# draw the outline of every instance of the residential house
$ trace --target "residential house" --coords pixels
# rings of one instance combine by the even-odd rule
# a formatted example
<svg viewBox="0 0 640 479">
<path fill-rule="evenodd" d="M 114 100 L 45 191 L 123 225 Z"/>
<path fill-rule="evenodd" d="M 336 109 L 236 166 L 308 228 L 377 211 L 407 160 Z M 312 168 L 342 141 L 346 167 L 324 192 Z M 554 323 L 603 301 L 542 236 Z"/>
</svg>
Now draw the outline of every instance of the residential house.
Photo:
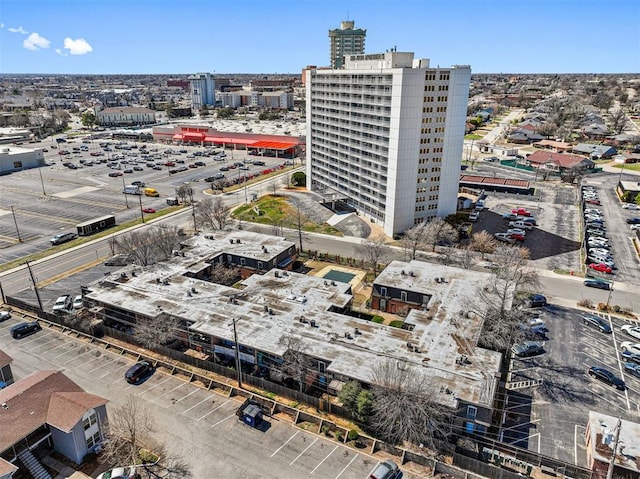
<svg viewBox="0 0 640 479">
<path fill-rule="evenodd" d="M 587 137 L 593 139 L 602 139 L 609 135 L 610 133 L 609 129 L 602 123 L 592 123 L 585 126 L 581 129 L 582 134 Z"/>
<path fill-rule="evenodd" d="M 530 127 L 524 127 L 522 128 L 518 127 L 509 134 L 507 138 L 508 142 L 512 143 L 523 144 L 528 144 L 532 143 L 537 142 L 544 139 L 545 137 L 535 132 L 535 129 L 531 129 Z"/>
<path fill-rule="evenodd" d="M 60 371 L 37 371 L 14 383 L 0 391 L 0 479 L 8 478 L 20 467 L 26 467 L 32 476 L 38 466 L 42 467 L 31 452 L 39 447 L 51 448 L 77 464 L 82 463 L 85 456 L 96 449 L 103 439 L 103 431 L 107 420 L 106 399 L 86 392 Z"/>
<path fill-rule="evenodd" d="M 610 158 L 618 152 L 614 147 L 607 145 L 600 145 L 585 143 L 580 143 L 572 147 L 571 152 L 579 155 L 583 155 L 588 156 L 592 159 L 606 158 Z"/>
<path fill-rule="evenodd" d="M 564 153 L 559 153 L 548 151 L 543 151 L 539 150 L 529 155 L 526 159 L 527 163 L 534 168 L 550 170 L 560 173 L 570 169 L 590 170 L 595 167 L 595 163 L 591 160 L 582 156 Z"/>
</svg>

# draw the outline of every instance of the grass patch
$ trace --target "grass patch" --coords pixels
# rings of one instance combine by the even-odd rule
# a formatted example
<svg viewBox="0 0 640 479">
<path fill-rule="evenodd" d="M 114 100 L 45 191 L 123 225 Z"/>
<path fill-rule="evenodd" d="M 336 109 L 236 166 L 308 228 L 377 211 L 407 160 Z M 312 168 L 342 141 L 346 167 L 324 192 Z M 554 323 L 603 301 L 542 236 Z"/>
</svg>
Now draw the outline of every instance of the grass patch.
<svg viewBox="0 0 640 479">
<path fill-rule="evenodd" d="M 483 136 L 476 134 L 468 134 L 464 136 L 464 139 L 471 140 L 478 140 L 483 138 Z"/>
<path fill-rule="evenodd" d="M 0 266 L 0 272 L 9 270 L 22 265 L 27 261 L 32 262 L 46 257 L 93 240 L 101 238 L 142 223 L 142 219 L 138 218 L 137 219 L 126 222 L 89 236 L 79 238 L 63 244 L 50 247 L 45 250 L 11 261 Z M 172 206 L 152 214 L 145 214 L 145 221 L 149 219 L 166 215 L 182 208 L 181 206 Z"/>
<path fill-rule="evenodd" d="M 389 325 L 392 327 L 403 329 L 402 328 L 404 324 L 404 321 L 400 320 L 394 320 L 389 323 Z"/>
<path fill-rule="evenodd" d="M 267 195 L 250 204 L 243 205 L 234 210 L 232 216 L 241 221 L 251 222 L 268 225 L 276 225 L 279 227 L 297 229 L 298 211 L 288 202 L 284 196 Z M 302 231 L 315 232 L 337 236 L 344 236 L 341 232 L 332 226 L 325 223 L 319 224 L 314 222 L 306 216 L 301 215 Z"/>
<path fill-rule="evenodd" d="M 246 181 L 246 185 L 249 186 L 256 183 L 261 182 L 280 175 L 284 173 L 290 172 L 295 168 L 299 168 L 300 166 L 295 167 L 293 166 L 285 166 L 285 168 L 277 170 L 267 174 L 261 174 L 257 176 Z M 223 193 L 232 192 L 236 191 L 240 189 L 244 189 L 245 184 L 243 181 L 242 183 L 223 188 Z M 268 185 L 267 189 L 272 188 L 272 185 Z"/>
<path fill-rule="evenodd" d="M 624 170 L 639 171 L 640 171 L 640 163 L 626 163 L 628 164 L 624 164 Z M 612 163 L 609 165 L 615 168 L 622 168 L 623 164 Z"/>
<path fill-rule="evenodd" d="M 382 324 L 384 321 L 384 317 L 377 315 L 376 315 L 370 320 L 375 323 Z"/>
</svg>

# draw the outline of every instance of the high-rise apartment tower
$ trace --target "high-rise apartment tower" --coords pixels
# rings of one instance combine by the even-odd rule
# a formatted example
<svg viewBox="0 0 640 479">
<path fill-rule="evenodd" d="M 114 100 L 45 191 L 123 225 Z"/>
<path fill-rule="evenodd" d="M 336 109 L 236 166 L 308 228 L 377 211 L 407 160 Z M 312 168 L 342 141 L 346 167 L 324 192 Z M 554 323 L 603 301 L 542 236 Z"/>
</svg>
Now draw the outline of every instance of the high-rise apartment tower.
<svg viewBox="0 0 640 479">
<path fill-rule="evenodd" d="M 309 70 L 306 81 L 307 129 L 307 188 L 324 194 L 328 200 L 341 200 L 352 207 L 369 220 L 383 226 L 386 234 L 393 235 L 437 216 L 442 217 L 456 212 L 458 190 L 471 70 L 469 66 L 453 66 L 449 68 L 429 68 L 429 59 L 414 59 L 414 54 L 391 51 L 385 53 L 348 56 L 342 70 Z"/>
<path fill-rule="evenodd" d="M 198 73 L 193 75 L 189 76 L 190 88 L 192 103 L 192 110 L 199 110 L 204 105 L 211 106 L 215 106 L 215 81 L 210 73 Z"/>
<path fill-rule="evenodd" d="M 360 54 L 364 54 L 366 30 L 360 29 L 355 29 L 355 21 L 342 21 L 340 29 L 329 30 L 330 46 L 330 64 L 331 68 L 342 68 L 343 64 L 343 58 L 345 55 Z"/>
</svg>

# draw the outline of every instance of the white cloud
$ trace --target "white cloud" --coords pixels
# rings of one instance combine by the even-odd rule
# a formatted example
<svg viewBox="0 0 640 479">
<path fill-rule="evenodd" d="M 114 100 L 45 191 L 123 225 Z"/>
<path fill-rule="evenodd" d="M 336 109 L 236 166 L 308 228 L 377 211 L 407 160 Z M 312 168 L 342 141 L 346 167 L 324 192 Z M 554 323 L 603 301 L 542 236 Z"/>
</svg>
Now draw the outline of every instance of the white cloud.
<svg viewBox="0 0 640 479">
<path fill-rule="evenodd" d="M 51 42 L 45 38 L 40 36 L 39 34 L 34 32 L 27 37 L 23 42 L 23 47 L 29 50 L 36 51 L 40 49 L 44 49 L 49 48 Z"/>
<path fill-rule="evenodd" d="M 88 53 L 92 51 L 93 49 L 89 43 L 85 40 L 83 38 L 79 38 L 75 40 L 67 37 L 64 41 L 64 49 L 69 49 L 69 54 L 74 55 L 83 55 Z"/>
<path fill-rule="evenodd" d="M 56 50 L 55 48 L 55 51 L 58 55 L 63 56 L 68 56 L 68 53 L 63 52 L 62 49 L 57 48 Z"/>
<path fill-rule="evenodd" d="M 0 28 L 4 28 L 5 24 L 4 26 L 4 23 L 0 23 Z"/>
<path fill-rule="evenodd" d="M 20 26 L 16 28 L 10 27 L 8 29 L 9 32 L 14 33 L 26 34 L 30 33 L 25 30 L 24 30 L 22 26 Z"/>
</svg>

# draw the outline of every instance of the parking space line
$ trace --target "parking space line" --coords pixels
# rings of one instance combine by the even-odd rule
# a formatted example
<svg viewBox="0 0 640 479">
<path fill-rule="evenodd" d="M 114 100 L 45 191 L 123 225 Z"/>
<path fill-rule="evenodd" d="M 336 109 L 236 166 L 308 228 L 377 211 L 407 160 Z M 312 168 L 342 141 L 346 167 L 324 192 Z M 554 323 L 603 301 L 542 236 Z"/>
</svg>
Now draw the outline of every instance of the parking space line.
<svg viewBox="0 0 640 479">
<path fill-rule="evenodd" d="M 211 398 L 210 397 L 206 397 L 201 401 L 190 407 L 181 413 L 181 415 L 183 415 L 189 411 L 193 409 L 206 401 L 207 401 Z"/>
<path fill-rule="evenodd" d="M 109 375 L 116 371 L 110 371 L 100 377 L 100 379 L 104 378 Z M 116 369 L 117 372 L 118 370 L 126 368 L 129 365 L 124 365 Z M 111 384 L 114 384 L 119 381 L 115 381 L 115 382 Z"/>
<path fill-rule="evenodd" d="M 186 383 L 182 382 L 172 389 L 168 391 L 166 391 L 160 395 L 155 398 L 157 399 L 163 396 L 176 390 L 177 389 L 186 385 Z"/>
<path fill-rule="evenodd" d="M 176 404 L 184 399 L 188 398 L 190 396 L 195 393 L 199 391 L 200 389 L 196 388 L 198 389 L 196 389 L 190 393 L 182 397 L 171 404 L 168 405 L 167 408 L 171 406 Z"/>
<path fill-rule="evenodd" d="M 156 384 L 149 388 L 145 390 L 138 394 L 138 396 L 139 396 L 143 394 L 152 390 L 158 386 L 159 386 L 171 380 L 173 378 L 169 376 L 163 380 L 159 380 Z"/>
<path fill-rule="evenodd" d="M 74 344 L 72 348 L 65 351 L 55 356 L 52 360 L 52 361 L 58 359 L 58 358 L 67 354 L 70 352 L 72 352 L 76 349 L 75 346 Z"/>
<path fill-rule="evenodd" d="M 311 471 L 310 474 L 313 474 L 329 457 L 341 446 L 337 445 L 336 445 L 332 451 Z"/>
<path fill-rule="evenodd" d="M 74 358 L 68 360 L 63 363 L 63 364 L 67 364 L 68 363 L 85 355 L 86 354 L 93 352 L 93 351 L 90 347 L 88 350 L 83 353 L 79 355 Z"/>
<path fill-rule="evenodd" d="M 228 416 L 223 419 L 212 425 L 211 424 L 211 428 L 212 428 L 226 421 L 231 418 L 236 416 L 236 414 L 235 413 Z"/>
<path fill-rule="evenodd" d="M 317 442 L 319 438 L 317 436 L 314 441 L 301 452 L 290 464 L 290 466 L 294 464 L 299 458 Z"/>
<path fill-rule="evenodd" d="M 69 343 L 64 341 L 62 341 L 59 345 L 53 348 L 46 351 L 46 353 L 48 353 L 52 352 L 61 347 L 65 347 L 69 345 Z"/>
<path fill-rule="evenodd" d="M 356 454 L 352 460 L 348 463 L 336 477 L 335 479 L 338 479 L 351 465 L 359 456 L 359 453 L 356 453 Z M 376 467 L 379 463 L 379 461 L 377 465 L 376 463 Z M 374 467 L 374 468 L 371 472 L 376 468 Z"/>
<path fill-rule="evenodd" d="M 616 357 L 621 377 L 624 382 L 624 373 L 616 339 L 614 327 L 612 321 L 611 315 L 607 315 L 608 317 L 609 324 L 611 328 L 612 338 L 613 338 Z M 625 388 L 624 392 L 628 410 L 631 410 L 631 406 L 628 393 L 628 388 Z"/>
<path fill-rule="evenodd" d="M 229 400 L 227 400 L 227 401 L 215 408 L 210 411 L 204 415 L 197 419 L 197 421 L 199 421 L 207 416 L 212 413 L 216 411 L 231 401 Z"/>
<path fill-rule="evenodd" d="M 297 431 L 294 435 L 290 437 L 287 441 L 278 448 L 270 457 L 273 457 L 281 450 L 292 440 L 301 432 L 299 431 Z"/>
<path fill-rule="evenodd" d="M 51 342 L 61 339 L 57 336 L 54 336 L 51 340 L 47 341 L 44 343 L 38 346 L 37 348 L 33 348 L 32 350 L 33 352 L 37 352 L 37 351 L 41 346 L 45 346 Z"/>
<path fill-rule="evenodd" d="M 578 463 L 578 440 L 577 431 L 578 427 L 582 427 L 582 428 L 586 429 L 585 427 L 575 423 L 574 428 L 574 463 L 577 467 Z"/>
</svg>

